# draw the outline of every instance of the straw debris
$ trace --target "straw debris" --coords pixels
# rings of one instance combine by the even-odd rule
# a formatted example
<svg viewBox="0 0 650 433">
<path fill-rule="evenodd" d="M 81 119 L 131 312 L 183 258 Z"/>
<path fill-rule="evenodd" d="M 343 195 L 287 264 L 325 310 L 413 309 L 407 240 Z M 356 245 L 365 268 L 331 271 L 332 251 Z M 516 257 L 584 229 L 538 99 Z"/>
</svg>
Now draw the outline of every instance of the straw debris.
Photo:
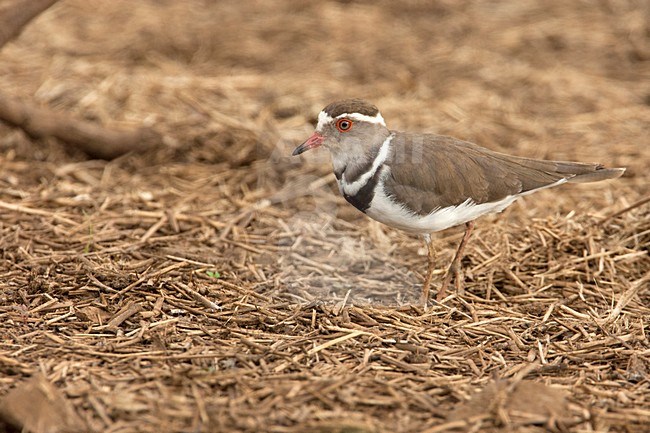
<svg viewBox="0 0 650 433">
<path fill-rule="evenodd" d="M 106 125 L 127 124 L 155 129 L 164 147 L 100 162 L 51 138 L 33 139 L 14 127 L 0 124 L 0 392 L 5 402 L 35 379 L 76 413 L 84 431 L 391 432 L 598 431 L 638 433 L 650 429 L 649 377 L 650 257 L 650 114 L 648 78 L 650 74 L 647 8 L 635 1 L 403 2 L 95 2 L 65 0 L 43 13 L 0 53 L 0 93 Z M 502 151 L 533 157 L 591 161 L 628 169 L 623 179 L 591 185 L 572 185 L 523 199 L 498 216 L 481 219 L 466 250 L 464 290 L 425 312 L 418 303 L 426 252 L 420 240 L 373 223 L 344 202 L 338 193 L 324 152 L 291 159 L 291 149 L 309 135 L 318 110 L 336 98 L 362 96 L 377 104 L 390 127 L 450 134 Z M 433 275 L 435 289 L 462 233 L 454 229 L 434 235 L 440 271 Z M 24 428 L 36 431 L 15 411 Z"/>
</svg>

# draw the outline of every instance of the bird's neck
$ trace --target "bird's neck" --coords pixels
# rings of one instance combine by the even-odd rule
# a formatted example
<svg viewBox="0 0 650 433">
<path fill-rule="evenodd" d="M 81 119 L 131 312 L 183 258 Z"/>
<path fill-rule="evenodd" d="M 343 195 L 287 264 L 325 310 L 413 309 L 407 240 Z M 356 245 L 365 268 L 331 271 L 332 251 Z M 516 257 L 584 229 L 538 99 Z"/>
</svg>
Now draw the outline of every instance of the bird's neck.
<svg viewBox="0 0 650 433">
<path fill-rule="evenodd" d="M 383 163 L 389 156 L 389 142 L 386 141 L 392 136 L 388 135 L 380 141 L 374 139 L 372 143 L 364 145 L 356 145 L 345 151 L 336 150 L 332 149 L 332 161 L 335 175 L 339 180 L 344 176 L 347 181 L 352 181 L 362 175 L 372 170 L 377 158 L 381 158 Z M 382 147 L 386 148 L 382 154 Z"/>
</svg>

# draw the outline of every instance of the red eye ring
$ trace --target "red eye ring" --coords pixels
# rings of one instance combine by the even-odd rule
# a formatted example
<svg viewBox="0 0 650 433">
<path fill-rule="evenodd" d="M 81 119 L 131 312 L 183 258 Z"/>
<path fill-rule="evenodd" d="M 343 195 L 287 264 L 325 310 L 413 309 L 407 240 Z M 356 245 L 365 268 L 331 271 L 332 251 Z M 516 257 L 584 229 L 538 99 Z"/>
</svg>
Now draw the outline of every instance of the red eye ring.
<svg viewBox="0 0 650 433">
<path fill-rule="evenodd" d="M 345 132 L 349 131 L 352 127 L 353 123 L 350 119 L 344 118 L 337 120 L 336 125 L 337 129 L 341 132 Z"/>
</svg>

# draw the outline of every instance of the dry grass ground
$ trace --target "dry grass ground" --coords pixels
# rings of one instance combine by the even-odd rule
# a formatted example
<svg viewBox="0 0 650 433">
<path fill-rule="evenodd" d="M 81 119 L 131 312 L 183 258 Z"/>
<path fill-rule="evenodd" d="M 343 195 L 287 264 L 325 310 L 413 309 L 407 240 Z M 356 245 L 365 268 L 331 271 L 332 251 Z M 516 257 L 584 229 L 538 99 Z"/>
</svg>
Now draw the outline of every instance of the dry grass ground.
<svg viewBox="0 0 650 433">
<path fill-rule="evenodd" d="M 0 388 L 5 416 L 29 422 L 33 431 L 413 432 L 506 431 L 644 432 L 650 430 L 650 204 L 631 206 L 650 195 L 650 8 L 644 0 L 534 1 L 210 2 L 64 0 L 33 22 L 20 38 L 0 52 L 0 91 L 105 124 L 147 124 L 165 136 L 162 150 L 110 161 L 93 161 L 50 140 L 31 140 L 20 131 L 0 125 Z M 480 220 L 465 259 L 465 291 L 424 312 L 416 302 L 426 262 L 420 241 L 370 221 L 338 197 L 325 151 L 291 159 L 290 150 L 310 133 L 316 113 L 329 101 L 353 95 L 375 101 L 392 128 L 438 132 L 464 138 L 501 151 L 533 157 L 595 161 L 629 168 L 623 179 L 597 184 L 569 186 L 528 197 L 498 216 Z M 461 232 L 452 230 L 437 235 L 439 282 Z"/>
</svg>

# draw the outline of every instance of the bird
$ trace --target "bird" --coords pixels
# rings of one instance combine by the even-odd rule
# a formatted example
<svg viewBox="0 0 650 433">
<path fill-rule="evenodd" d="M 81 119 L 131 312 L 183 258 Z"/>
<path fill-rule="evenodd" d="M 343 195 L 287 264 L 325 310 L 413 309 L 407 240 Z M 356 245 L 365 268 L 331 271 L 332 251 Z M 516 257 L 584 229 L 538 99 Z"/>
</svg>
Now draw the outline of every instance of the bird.
<svg viewBox="0 0 650 433">
<path fill-rule="evenodd" d="M 453 270 L 457 292 L 461 287 L 461 261 L 465 247 L 475 226 L 474 221 L 484 215 L 501 212 L 521 197 L 534 192 L 568 183 L 585 183 L 617 178 L 624 174 L 625 168 L 606 168 L 602 164 L 534 159 L 500 153 L 460 139 L 431 133 L 404 132 L 388 129 L 378 107 L 361 99 L 346 99 L 330 103 L 319 112 L 315 130 L 309 138 L 293 150 L 292 155 L 297 156 L 309 150 L 323 147 L 329 150 L 338 187 L 345 200 L 369 217 L 391 227 L 422 236 L 426 244 L 428 266 L 422 289 L 422 302 L 427 306 L 435 263 L 435 254 L 431 234 L 445 229 L 465 224 L 465 231 L 450 265 L 437 292 L 437 301 L 444 300 Z"/>
</svg>

